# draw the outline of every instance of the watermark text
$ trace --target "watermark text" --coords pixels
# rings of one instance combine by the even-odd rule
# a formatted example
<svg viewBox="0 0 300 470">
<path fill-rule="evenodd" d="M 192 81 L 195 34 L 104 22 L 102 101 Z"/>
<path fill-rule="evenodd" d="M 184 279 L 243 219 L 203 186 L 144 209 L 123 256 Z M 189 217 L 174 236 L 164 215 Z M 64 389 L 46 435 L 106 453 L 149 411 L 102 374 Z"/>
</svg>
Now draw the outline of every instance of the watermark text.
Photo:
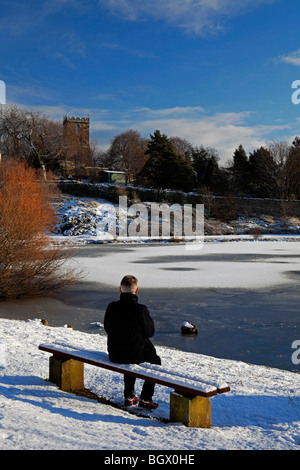
<svg viewBox="0 0 300 470">
<path fill-rule="evenodd" d="M 110 205 L 106 210 L 101 221 L 101 227 L 96 233 L 99 240 L 103 235 L 103 229 L 105 225 L 105 239 L 124 241 L 141 241 L 145 240 L 162 241 L 181 241 L 191 248 L 198 248 L 202 246 L 204 234 L 204 204 L 198 204 L 194 205 L 190 204 L 175 204 L 169 205 L 165 203 L 158 204 L 153 202 L 145 203 L 135 203 L 128 207 L 126 196 L 119 196 L 119 206 Z"/>
<path fill-rule="evenodd" d="M 0 105 L 5 105 L 6 103 L 6 89 L 5 82 L 1 80 L 0 81 Z"/>
<path fill-rule="evenodd" d="M 300 340 L 294 340 L 292 344 L 292 349 L 296 349 L 295 350 L 292 355 L 291 358 L 293 364 L 298 365 L 300 364 Z"/>
</svg>

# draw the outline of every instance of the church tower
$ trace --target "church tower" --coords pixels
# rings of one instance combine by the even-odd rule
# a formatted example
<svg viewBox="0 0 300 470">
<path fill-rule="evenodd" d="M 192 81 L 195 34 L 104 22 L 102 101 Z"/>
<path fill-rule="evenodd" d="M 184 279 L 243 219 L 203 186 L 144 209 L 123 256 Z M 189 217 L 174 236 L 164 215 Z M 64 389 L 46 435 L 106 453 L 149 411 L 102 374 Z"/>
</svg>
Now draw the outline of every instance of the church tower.
<svg viewBox="0 0 300 470">
<path fill-rule="evenodd" d="M 91 166 L 90 146 L 89 141 L 89 117 L 85 118 L 76 117 L 71 117 L 65 116 L 63 120 L 63 138 L 65 147 L 66 155 L 66 161 L 74 163 L 75 167 L 78 166 Z"/>
</svg>

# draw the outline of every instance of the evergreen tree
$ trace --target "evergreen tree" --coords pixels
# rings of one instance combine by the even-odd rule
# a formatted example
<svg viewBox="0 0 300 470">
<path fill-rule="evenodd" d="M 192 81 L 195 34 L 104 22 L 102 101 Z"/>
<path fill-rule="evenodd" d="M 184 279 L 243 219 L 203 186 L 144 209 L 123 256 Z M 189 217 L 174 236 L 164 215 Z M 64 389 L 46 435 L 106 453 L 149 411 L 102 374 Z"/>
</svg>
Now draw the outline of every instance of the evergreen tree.
<svg viewBox="0 0 300 470">
<path fill-rule="evenodd" d="M 209 191 L 218 192 L 218 187 L 220 172 L 218 161 L 218 157 L 217 153 L 215 149 L 209 148 L 205 148 L 201 145 L 200 147 L 195 147 L 192 152 L 192 163 L 193 167 L 197 174 L 197 180 L 199 188 L 205 188 L 211 190 Z"/>
<path fill-rule="evenodd" d="M 261 197 L 277 197 L 279 190 L 277 186 L 277 180 L 276 176 L 278 169 L 275 161 L 269 150 L 263 147 L 259 147 L 261 148 L 257 149 L 249 155 L 250 183 L 249 183 L 251 192 L 256 196 Z"/>
<path fill-rule="evenodd" d="M 239 144 L 239 147 L 235 151 L 233 157 L 233 164 L 231 168 L 233 177 L 233 186 L 235 190 L 239 193 L 248 192 L 249 188 L 249 175 L 250 169 L 249 160 L 247 156 L 246 152 L 243 146 Z"/>
<path fill-rule="evenodd" d="M 143 169 L 139 175 L 141 181 L 148 186 L 157 188 L 180 189 L 184 191 L 190 191 L 195 185 L 196 176 L 190 162 L 180 155 L 177 154 L 174 147 L 165 134 L 161 134 L 159 130 L 155 130 L 154 135 L 150 135 L 150 139 L 145 154 L 150 156 L 149 157 Z"/>
</svg>

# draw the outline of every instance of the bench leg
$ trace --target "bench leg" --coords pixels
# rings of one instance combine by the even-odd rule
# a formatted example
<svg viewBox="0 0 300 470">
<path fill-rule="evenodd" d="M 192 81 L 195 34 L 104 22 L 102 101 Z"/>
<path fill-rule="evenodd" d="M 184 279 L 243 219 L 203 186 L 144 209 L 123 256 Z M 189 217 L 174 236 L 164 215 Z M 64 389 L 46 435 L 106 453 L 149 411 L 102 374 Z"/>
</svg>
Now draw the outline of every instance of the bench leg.
<svg viewBox="0 0 300 470">
<path fill-rule="evenodd" d="M 49 363 L 49 381 L 55 383 L 61 390 L 69 392 L 71 391 L 82 390 L 84 387 L 84 366 L 83 362 L 78 361 L 71 359 L 65 359 L 59 358 L 52 356 Z"/>
<path fill-rule="evenodd" d="M 178 394 L 174 392 L 171 392 L 170 397 L 170 421 L 175 422 L 181 422 L 189 427 L 204 428 L 211 428 L 211 403 L 210 398 L 196 396 L 192 398 L 183 396 Z"/>
</svg>

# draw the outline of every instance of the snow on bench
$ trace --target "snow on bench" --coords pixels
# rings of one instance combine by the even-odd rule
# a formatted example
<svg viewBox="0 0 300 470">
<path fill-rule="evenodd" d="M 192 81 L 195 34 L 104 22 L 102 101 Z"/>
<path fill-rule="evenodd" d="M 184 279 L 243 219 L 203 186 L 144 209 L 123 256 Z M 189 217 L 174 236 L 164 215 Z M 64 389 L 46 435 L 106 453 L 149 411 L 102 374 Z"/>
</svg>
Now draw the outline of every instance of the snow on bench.
<svg viewBox="0 0 300 470">
<path fill-rule="evenodd" d="M 174 393 L 171 393 L 170 414 L 171 421 L 180 421 L 189 426 L 200 427 L 210 427 L 210 397 L 230 391 L 230 387 L 226 384 L 213 383 L 206 381 L 183 376 L 173 371 L 165 370 L 160 366 L 147 363 L 139 364 L 122 364 L 112 363 L 109 358 L 107 353 L 99 351 L 90 351 L 80 350 L 68 345 L 45 345 L 41 344 L 38 348 L 42 351 L 54 354 L 50 357 L 49 380 L 57 384 L 62 390 L 69 391 L 73 391 L 84 388 L 83 365 L 85 363 L 102 368 L 141 379 L 154 382 L 160 385 L 174 389 Z M 196 411 L 191 411 L 195 406 L 196 403 Z M 196 416 L 196 421 L 191 416 Z M 195 422 L 200 424 L 190 424 Z"/>
<path fill-rule="evenodd" d="M 76 349 L 71 346 L 40 345 L 38 349 L 51 353 L 56 357 L 75 360 L 86 363 L 106 369 L 124 374 L 133 376 L 140 379 L 152 381 L 158 384 L 169 387 L 174 388 L 176 392 L 183 394 L 199 395 L 205 397 L 211 397 L 220 393 L 231 391 L 227 384 L 215 384 L 205 381 L 201 381 L 181 376 L 178 373 L 163 369 L 162 366 L 154 365 L 148 363 L 136 364 L 122 364 L 112 363 L 109 358 L 107 353 L 99 351 L 85 351 Z"/>
</svg>

